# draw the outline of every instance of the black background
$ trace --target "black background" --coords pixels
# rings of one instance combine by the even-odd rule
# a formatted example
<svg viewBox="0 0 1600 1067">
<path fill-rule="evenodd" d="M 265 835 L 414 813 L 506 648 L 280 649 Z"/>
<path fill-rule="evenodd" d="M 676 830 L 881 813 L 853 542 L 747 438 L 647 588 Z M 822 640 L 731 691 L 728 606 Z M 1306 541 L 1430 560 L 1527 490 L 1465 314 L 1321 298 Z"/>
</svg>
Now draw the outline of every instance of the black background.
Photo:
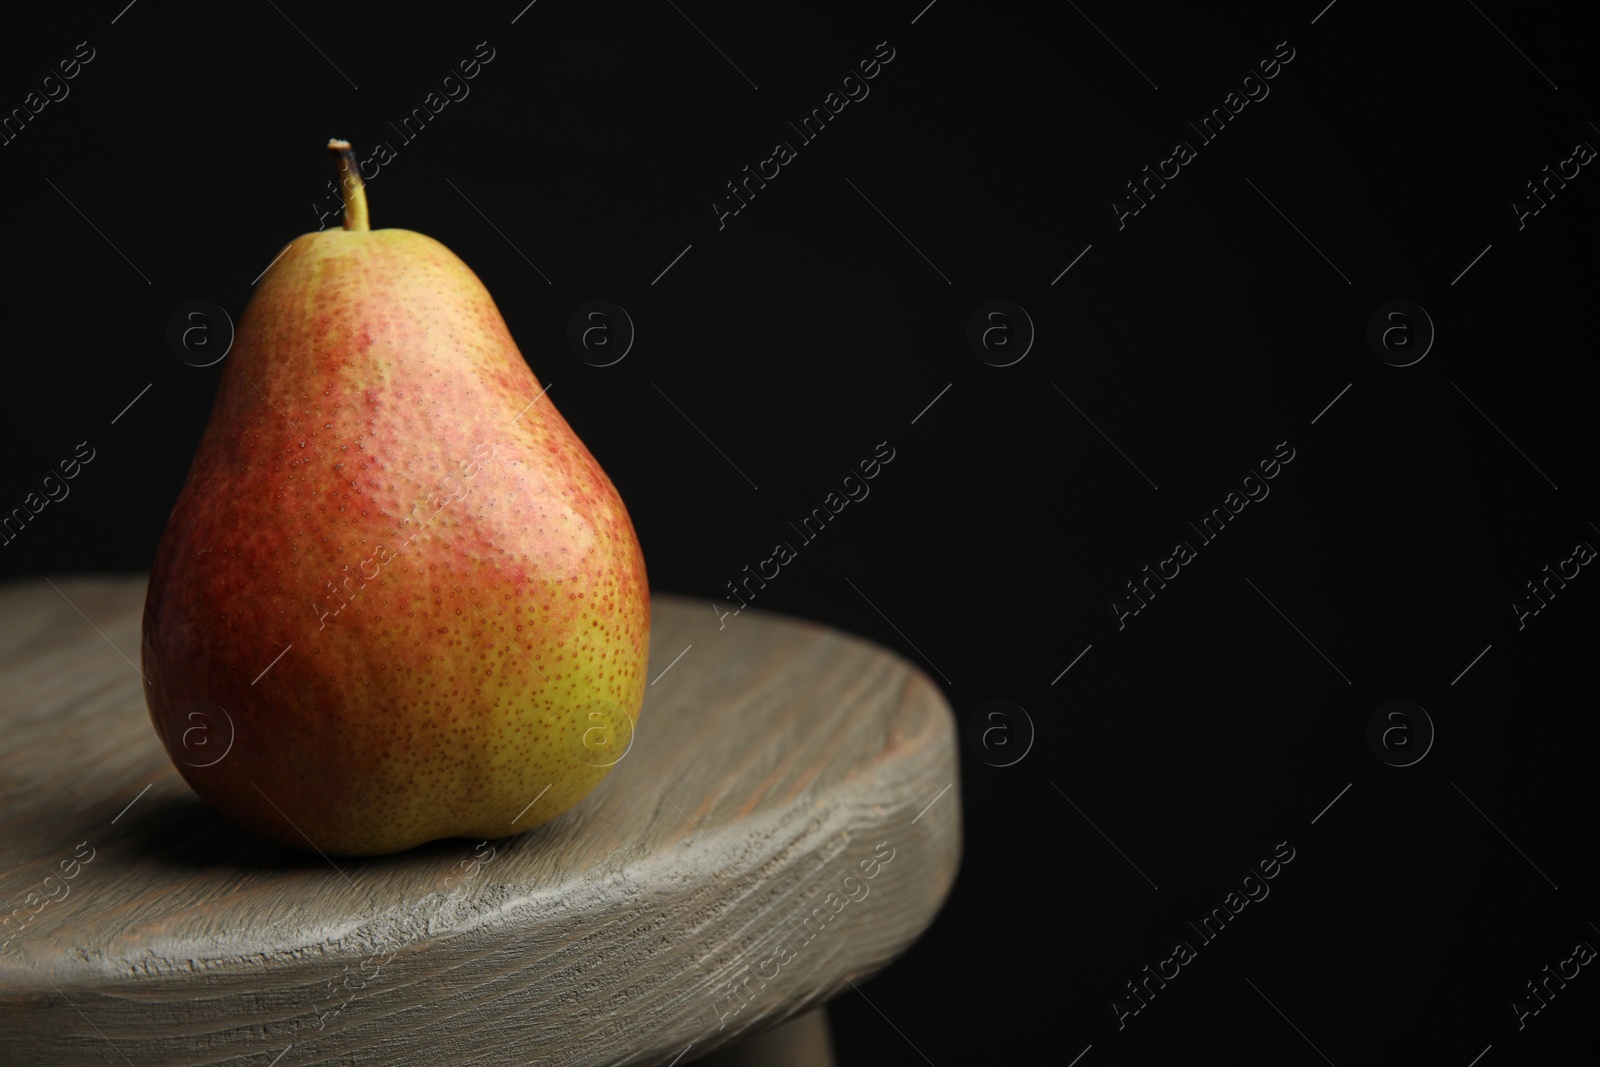
<svg viewBox="0 0 1600 1067">
<path fill-rule="evenodd" d="M 165 344 L 168 317 L 186 300 L 211 300 L 238 320 L 257 276 L 290 237 L 316 227 L 330 135 L 398 149 L 368 186 L 373 222 L 440 238 L 483 278 L 537 375 L 628 501 L 655 588 L 713 600 L 882 440 L 897 458 L 756 602 L 872 638 L 928 671 L 962 722 L 985 700 L 1024 706 L 1038 734 L 1022 762 L 997 769 L 963 748 L 964 865 L 946 910 L 902 960 L 831 1007 L 841 1065 L 1041 1056 L 1078 1062 L 1467 1063 L 1550 1063 L 1560 1050 L 1592 1047 L 1600 984 L 1590 966 L 1521 1031 L 1507 1001 L 1584 938 L 1600 946 L 1593 843 L 1595 595 L 1589 566 L 1520 631 L 1509 601 L 1582 539 L 1598 546 L 1591 328 L 1599 178 L 1588 165 L 1520 229 L 1510 204 L 1523 184 L 1599 138 L 1591 43 L 1566 16 L 1510 4 L 1182 6 L 819 5 L 497 3 L 468 5 L 166 4 L 115 1 L 5 17 L 0 107 L 8 111 L 84 39 L 96 57 L 0 154 L 8 263 L 1 507 L 14 507 L 82 440 L 96 461 L 0 554 L 5 576 L 144 570 L 193 456 L 222 367 L 188 367 Z M 1108 1004 L 1281 840 L 1296 851 L 1270 889 L 1120 1031 Z M 1122 630 L 1108 603 L 1283 440 L 1296 456 L 1234 523 Z M 1226 130 L 1120 230 L 1109 202 L 1284 40 L 1295 56 Z M 709 202 L 884 40 L 895 59 L 722 230 Z M 639 336 L 620 364 L 586 366 L 564 340 L 571 310 L 598 297 L 626 307 Z M 992 297 L 1024 306 L 1038 338 L 1021 363 L 994 368 L 967 347 L 968 314 Z M 1438 736 L 1420 764 L 1387 767 L 1366 744 L 1368 716 L 1391 698 L 1425 707 Z M 1365 342 L 1368 315 L 1393 298 L 1425 307 L 1438 337 L 1420 364 L 1387 366 Z M 390 129 L 484 40 L 495 58 L 409 145 Z"/>
</svg>

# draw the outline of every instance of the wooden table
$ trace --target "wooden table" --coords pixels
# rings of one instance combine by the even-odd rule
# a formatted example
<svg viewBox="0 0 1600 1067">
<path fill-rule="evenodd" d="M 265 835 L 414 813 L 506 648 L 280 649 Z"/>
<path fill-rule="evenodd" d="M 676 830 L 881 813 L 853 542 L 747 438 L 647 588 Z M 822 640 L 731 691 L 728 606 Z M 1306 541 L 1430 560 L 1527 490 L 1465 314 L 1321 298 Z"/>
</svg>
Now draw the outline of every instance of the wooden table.
<svg viewBox="0 0 1600 1067">
<path fill-rule="evenodd" d="M 138 666 L 144 577 L 15 582 L 0 590 L 0 1003 L 0 1064 L 433 1064 L 681 1064 L 809 1012 L 887 965 L 929 925 L 948 893 L 960 858 L 960 804 L 954 724 L 943 696 L 921 672 L 881 648 L 818 625 L 748 609 L 719 623 L 709 601 L 655 596 L 650 685 L 632 749 L 594 793 L 567 815 L 512 839 L 438 841 L 398 856 L 330 861 L 270 843 L 225 821 L 194 795 L 174 770 L 147 716 Z"/>
</svg>

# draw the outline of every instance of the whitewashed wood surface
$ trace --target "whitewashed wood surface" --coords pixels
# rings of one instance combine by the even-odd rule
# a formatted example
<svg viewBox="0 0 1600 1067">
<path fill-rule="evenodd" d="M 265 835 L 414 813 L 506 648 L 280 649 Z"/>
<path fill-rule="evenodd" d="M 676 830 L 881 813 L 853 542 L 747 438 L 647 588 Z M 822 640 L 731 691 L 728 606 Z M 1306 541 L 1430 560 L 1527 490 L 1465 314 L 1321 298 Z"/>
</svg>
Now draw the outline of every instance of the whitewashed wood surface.
<svg viewBox="0 0 1600 1067">
<path fill-rule="evenodd" d="M 877 646 L 818 625 L 748 609 L 719 623 L 710 602 L 655 595 L 650 684 L 632 749 L 591 796 L 565 816 L 513 839 L 439 841 L 398 856 L 330 861 L 262 840 L 221 819 L 177 776 L 150 723 L 138 670 L 143 576 L 14 582 L 0 590 L 0 1064 L 262 1065 L 368 1064 L 680 1064 L 825 1001 L 885 967 L 930 924 L 950 889 L 962 849 L 956 730 L 945 698 L 920 670 Z"/>
</svg>

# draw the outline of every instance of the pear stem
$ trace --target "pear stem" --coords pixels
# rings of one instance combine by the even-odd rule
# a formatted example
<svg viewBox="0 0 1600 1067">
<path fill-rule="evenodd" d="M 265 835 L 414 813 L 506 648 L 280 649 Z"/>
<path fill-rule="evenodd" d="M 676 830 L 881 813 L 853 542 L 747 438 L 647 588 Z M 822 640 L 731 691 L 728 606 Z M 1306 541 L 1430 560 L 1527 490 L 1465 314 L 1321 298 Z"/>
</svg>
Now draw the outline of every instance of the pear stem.
<svg viewBox="0 0 1600 1067">
<path fill-rule="evenodd" d="M 331 138 L 327 146 L 336 156 L 336 164 L 339 175 L 344 207 L 343 229 L 347 231 L 366 231 L 370 230 L 364 184 L 356 163 L 351 144 L 347 141 Z"/>
</svg>

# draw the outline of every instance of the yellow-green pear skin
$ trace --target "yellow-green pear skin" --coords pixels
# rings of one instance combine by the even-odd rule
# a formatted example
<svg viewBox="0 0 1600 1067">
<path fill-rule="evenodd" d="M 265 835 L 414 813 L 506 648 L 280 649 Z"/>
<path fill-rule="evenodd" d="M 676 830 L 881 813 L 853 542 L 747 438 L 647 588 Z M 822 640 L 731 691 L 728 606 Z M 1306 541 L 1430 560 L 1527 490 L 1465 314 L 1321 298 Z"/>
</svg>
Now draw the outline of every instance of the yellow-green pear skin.
<svg viewBox="0 0 1600 1067">
<path fill-rule="evenodd" d="M 149 714 L 177 768 L 197 793 L 230 819 L 295 847 L 336 855 L 390 854 L 441 837 L 500 838 L 545 822 L 578 804 L 630 747 L 647 674 L 650 603 L 642 551 L 619 492 L 534 378 L 484 284 L 438 240 L 402 229 L 309 232 L 294 240 L 262 279 L 241 320 L 198 453 L 159 543 L 144 613 L 142 654 Z"/>
</svg>

